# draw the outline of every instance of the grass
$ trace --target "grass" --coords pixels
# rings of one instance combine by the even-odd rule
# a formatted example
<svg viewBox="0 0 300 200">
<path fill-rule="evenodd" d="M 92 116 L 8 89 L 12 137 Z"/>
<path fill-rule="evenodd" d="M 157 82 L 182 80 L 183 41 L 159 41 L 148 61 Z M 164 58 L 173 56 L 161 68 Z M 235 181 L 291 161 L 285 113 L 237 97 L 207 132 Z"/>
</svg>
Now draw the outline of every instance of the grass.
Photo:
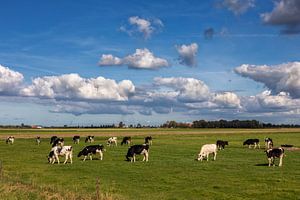
<svg viewBox="0 0 300 200">
<path fill-rule="evenodd" d="M 204 129 L 199 129 L 169 130 L 165 133 L 162 129 L 152 130 L 117 130 L 102 131 L 88 130 L 97 136 L 95 143 L 105 143 L 108 135 L 134 135 L 133 144 L 143 143 L 144 134 L 154 134 L 153 146 L 150 147 L 149 163 L 138 162 L 143 158 L 138 157 L 139 161 L 135 163 L 124 162 L 127 147 L 122 146 L 106 148 L 103 161 L 97 160 L 82 162 L 80 158 L 76 157 L 78 153 L 85 145 L 83 141 L 78 145 L 74 145 L 74 163 L 65 165 L 48 165 L 46 157 L 50 149 L 48 135 L 67 135 L 65 144 L 72 144 L 71 136 L 77 134 L 85 136 L 86 132 L 77 131 L 53 132 L 49 130 L 45 132 L 32 132 L 32 135 L 38 134 L 48 138 L 43 140 L 40 146 L 35 145 L 34 136 L 30 138 L 17 138 L 14 145 L 6 145 L 5 142 L 0 143 L 0 160 L 2 161 L 3 175 L 0 186 L 0 199 L 96 199 L 97 178 L 99 178 L 99 188 L 102 199 L 263 199 L 299 199 L 300 193 L 300 151 L 286 151 L 286 156 L 283 161 L 283 167 L 268 167 L 266 156 L 262 149 L 253 150 L 242 146 L 242 142 L 248 138 L 258 138 L 262 141 L 265 136 L 271 137 L 276 145 L 285 144 L 293 144 L 300 147 L 300 130 L 293 129 L 265 130 L 251 130 L 247 131 L 239 129 L 226 130 Z M 229 146 L 223 151 L 218 151 L 217 161 L 199 162 L 194 160 L 202 144 L 213 143 L 218 139 L 229 140 Z M 0 130 L 0 135 L 4 136 L 14 132 Z M 15 131 L 19 137 L 26 133 Z M 14 195 L 8 195 L 10 190 Z M 52 196 L 57 192 L 58 196 Z"/>
</svg>

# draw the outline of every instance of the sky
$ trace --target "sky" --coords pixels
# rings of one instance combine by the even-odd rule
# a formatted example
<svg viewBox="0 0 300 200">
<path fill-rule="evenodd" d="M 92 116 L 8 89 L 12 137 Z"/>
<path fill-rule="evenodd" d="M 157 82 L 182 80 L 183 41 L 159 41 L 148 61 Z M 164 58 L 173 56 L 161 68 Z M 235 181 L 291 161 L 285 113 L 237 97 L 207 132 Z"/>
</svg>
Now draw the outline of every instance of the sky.
<svg viewBox="0 0 300 200">
<path fill-rule="evenodd" d="M 0 124 L 37 124 L 46 126 L 57 125 L 94 125 L 118 123 L 122 121 L 126 124 L 158 125 L 170 120 L 189 122 L 202 119 L 209 120 L 255 119 L 263 122 L 300 124 L 300 0 L 213 0 L 205 1 L 191 0 L 141 1 L 133 0 L 125 1 L 117 0 L 103 1 L 93 0 L 79 1 L 63 0 L 39 1 L 35 0 L 21 1 L 1 1 L 0 23 Z"/>
</svg>

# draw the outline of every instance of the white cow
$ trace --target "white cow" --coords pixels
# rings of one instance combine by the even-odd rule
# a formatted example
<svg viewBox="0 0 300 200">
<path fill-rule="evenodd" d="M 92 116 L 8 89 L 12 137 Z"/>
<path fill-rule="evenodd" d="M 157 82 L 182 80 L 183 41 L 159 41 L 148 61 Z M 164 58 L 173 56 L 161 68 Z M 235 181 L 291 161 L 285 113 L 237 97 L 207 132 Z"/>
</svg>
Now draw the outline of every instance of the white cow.
<svg viewBox="0 0 300 200">
<path fill-rule="evenodd" d="M 11 144 L 12 145 L 13 144 L 15 139 L 14 136 L 9 136 L 8 138 L 7 136 L 6 143 L 7 144 Z"/>
<path fill-rule="evenodd" d="M 117 137 L 110 137 L 107 141 L 107 145 L 110 146 L 114 145 L 117 146 Z"/>
<path fill-rule="evenodd" d="M 198 161 L 202 161 L 205 156 L 208 162 L 209 159 L 209 154 L 212 154 L 210 153 L 214 154 L 214 160 L 216 160 L 217 150 L 217 145 L 215 144 L 206 144 L 204 145 L 203 145 L 199 154 L 198 155 L 197 161 L 198 159 Z"/>
<path fill-rule="evenodd" d="M 48 159 L 49 163 L 50 163 L 54 164 L 56 160 L 60 165 L 59 156 L 65 156 L 65 159 L 64 164 L 66 164 L 69 158 L 72 165 L 73 150 L 72 146 L 67 146 L 59 147 L 61 146 L 56 146 L 52 148 L 49 154 Z"/>
</svg>

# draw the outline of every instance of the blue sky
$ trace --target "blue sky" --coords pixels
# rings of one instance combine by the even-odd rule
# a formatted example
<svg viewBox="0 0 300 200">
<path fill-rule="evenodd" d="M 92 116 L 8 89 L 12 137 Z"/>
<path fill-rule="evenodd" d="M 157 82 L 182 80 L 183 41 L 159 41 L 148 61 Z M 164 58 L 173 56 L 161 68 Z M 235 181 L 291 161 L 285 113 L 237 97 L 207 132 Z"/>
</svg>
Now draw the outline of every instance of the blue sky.
<svg viewBox="0 0 300 200">
<path fill-rule="evenodd" d="M 2 112 L 0 124 L 18 124 L 23 123 L 49 125 L 78 124 L 82 125 L 112 123 L 123 121 L 127 123 L 160 124 L 167 120 L 190 121 L 201 119 L 213 120 L 218 119 L 257 119 L 265 122 L 282 123 L 299 123 L 300 105 L 300 63 L 300 4 L 295 0 L 260 1 L 256 0 L 162 1 L 18 1 L 1 1 L 0 34 L 0 107 Z"/>
</svg>

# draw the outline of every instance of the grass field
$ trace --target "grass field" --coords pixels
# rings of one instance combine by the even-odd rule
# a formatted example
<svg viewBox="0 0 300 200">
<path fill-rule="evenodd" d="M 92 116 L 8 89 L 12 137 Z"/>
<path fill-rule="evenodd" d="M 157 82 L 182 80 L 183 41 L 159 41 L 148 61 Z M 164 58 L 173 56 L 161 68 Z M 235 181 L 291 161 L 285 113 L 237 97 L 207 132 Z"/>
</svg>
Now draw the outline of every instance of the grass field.
<svg viewBox="0 0 300 200">
<path fill-rule="evenodd" d="M 266 156 L 263 149 L 249 149 L 241 145 L 246 138 L 259 138 L 262 142 L 265 136 L 271 137 L 276 145 L 285 144 L 291 144 L 300 147 L 300 129 L 264 129 L 260 130 L 226 129 L 141 129 L 79 130 L 0 130 L 0 137 L 4 138 L 8 135 L 14 135 L 16 140 L 14 145 L 6 145 L 3 139 L 0 145 L 0 160 L 1 178 L 0 199 L 98 199 L 121 199 L 300 199 L 300 151 L 287 151 L 283 161 L 283 167 L 268 167 Z M 119 140 L 124 135 L 133 136 L 133 144 L 141 144 L 145 135 L 153 135 L 153 144 L 150 148 L 150 155 L 148 163 L 139 162 L 142 158 L 138 156 L 138 162 L 132 163 L 124 161 L 128 146 L 106 147 L 103 161 L 97 160 L 82 162 L 80 158 L 76 157 L 78 153 L 85 145 L 83 141 L 78 145 L 74 145 L 74 163 L 65 165 L 49 165 L 46 158 L 50 150 L 49 139 L 51 135 L 65 136 L 65 145 L 72 145 L 71 136 L 76 135 L 88 135 L 89 133 L 96 136 L 95 144 L 104 144 L 108 136 L 119 136 Z M 229 146 L 224 150 L 218 152 L 217 161 L 199 162 L 194 160 L 202 144 L 213 143 L 218 139 L 229 140 Z M 37 134 L 43 138 L 40 146 L 35 145 L 34 138 Z M 101 194 L 97 195 L 98 190 Z"/>
</svg>

